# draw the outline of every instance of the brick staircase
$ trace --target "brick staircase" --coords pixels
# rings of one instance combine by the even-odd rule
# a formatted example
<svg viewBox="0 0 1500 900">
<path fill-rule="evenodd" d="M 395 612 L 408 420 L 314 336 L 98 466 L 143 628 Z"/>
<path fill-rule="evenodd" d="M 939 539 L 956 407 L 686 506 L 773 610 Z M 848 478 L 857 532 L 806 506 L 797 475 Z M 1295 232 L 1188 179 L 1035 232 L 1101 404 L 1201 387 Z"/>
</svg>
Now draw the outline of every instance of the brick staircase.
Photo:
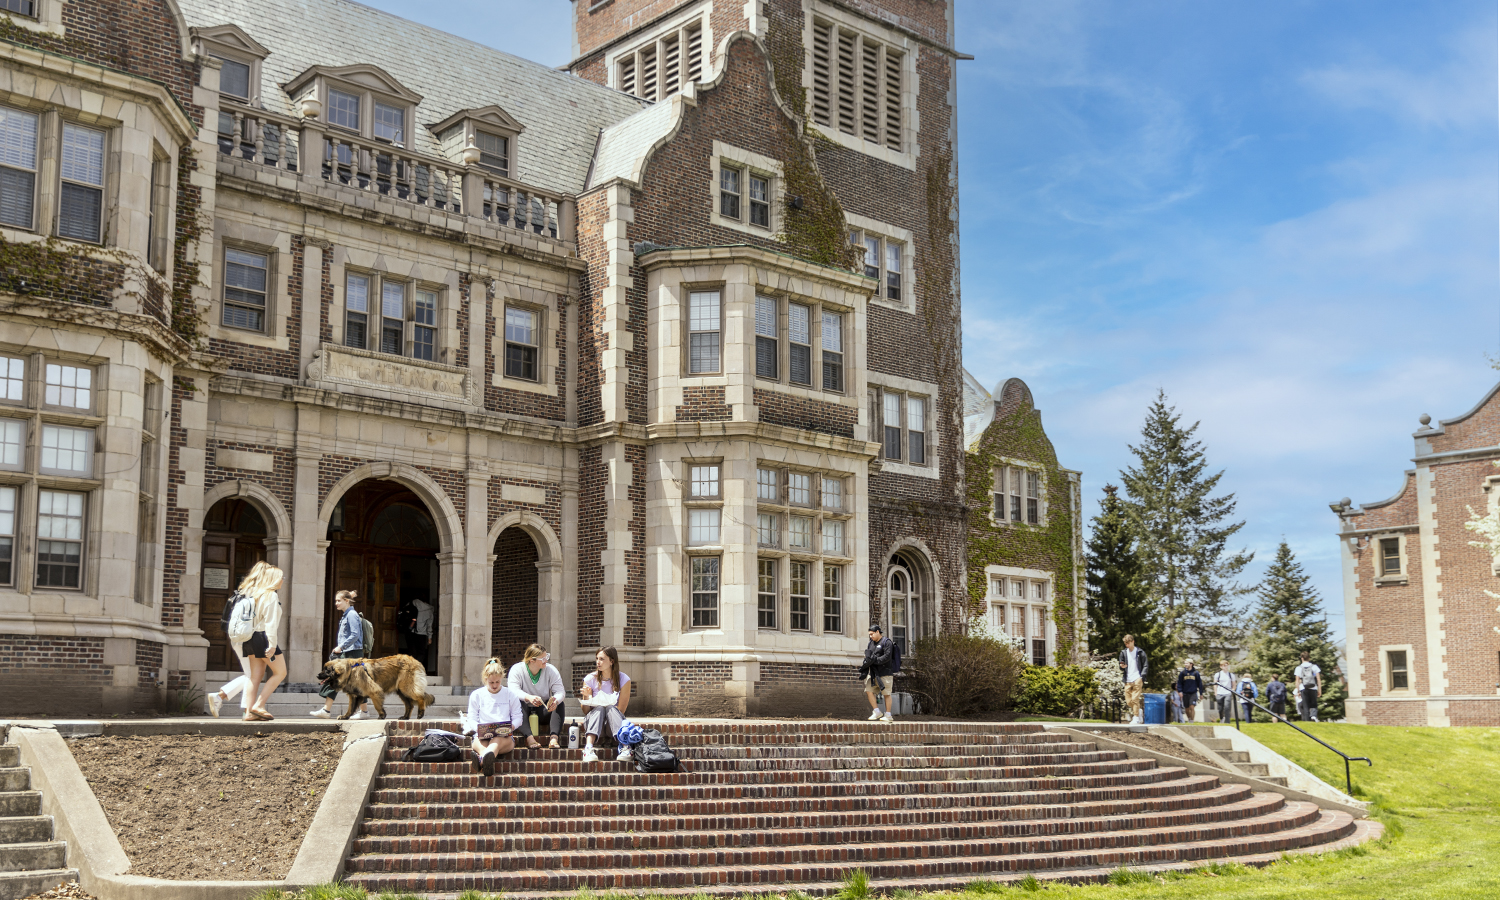
<svg viewBox="0 0 1500 900">
<path fill-rule="evenodd" d="M 1196 740 L 1200 745 L 1216 754 L 1230 771 L 1238 771 L 1243 774 L 1286 787 L 1288 782 L 1286 776 L 1270 776 L 1268 764 L 1251 762 L 1249 752 L 1232 750 L 1232 742 L 1227 739 L 1214 737 L 1214 732 L 1211 726 L 1179 725 L 1175 726 Z"/>
<path fill-rule="evenodd" d="M 657 723 L 684 763 L 680 774 L 643 775 L 613 760 L 583 766 L 578 751 L 517 751 L 484 781 L 467 764 L 400 763 L 399 754 L 419 739 L 423 723 L 397 723 L 344 879 L 369 890 L 445 895 L 473 889 L 519 898 L 570 894 L 581 888 L 722 896 L 797 888 L 812 894 L 831 894 L 851 868 L 863 869 L 881 889 L 942 890 L 977 880 L 1055 879 L 1101 880 L 1117 867 L 1190 868 L 1210 860 L 1271 861 L 1283 851 L 1355 839 L 1352 816 L 1137 759 L 1023 724 L 813 722 Z"/>
<path fill-rule="evenodd" d="M 77 871 L 65 867 L 65 842 L 54 840 L 53 818 L 41 814 L 41 794 L 31 788 L 30 769 L 20 766 L 19 747 L 12 745 L 0 745 L 0 900 L 17 900 L 56 886 L 61 882 L 77 882 Z"/>
</svg>

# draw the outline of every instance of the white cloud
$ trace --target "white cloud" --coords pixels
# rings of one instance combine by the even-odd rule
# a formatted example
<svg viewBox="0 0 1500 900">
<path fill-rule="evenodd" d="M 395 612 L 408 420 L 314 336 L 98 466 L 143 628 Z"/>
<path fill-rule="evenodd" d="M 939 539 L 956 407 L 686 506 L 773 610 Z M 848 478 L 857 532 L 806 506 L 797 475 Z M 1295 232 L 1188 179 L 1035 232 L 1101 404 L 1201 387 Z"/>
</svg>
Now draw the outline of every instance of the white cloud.
<svg viewBox="0 0 1500 900">
<path fill-rule="evenodd" d="M 1473 29 L 1461 33 L 1448 42 L 1443 63 L 1424 72 L 1366 57 L 1307 70 L 1301 77 L 1303 84 L 1320 96 L 1344 108 L 1376 111 L 1429 127 L 1463 127 L 1490 122 L 1495 115 L 1496 97 L 1493 78 L 1487 83 L 1472 78 L 1476 68 L 1483 67 L 1494 73 L 1495 35 L 1493 28 Z"/>
</svg>

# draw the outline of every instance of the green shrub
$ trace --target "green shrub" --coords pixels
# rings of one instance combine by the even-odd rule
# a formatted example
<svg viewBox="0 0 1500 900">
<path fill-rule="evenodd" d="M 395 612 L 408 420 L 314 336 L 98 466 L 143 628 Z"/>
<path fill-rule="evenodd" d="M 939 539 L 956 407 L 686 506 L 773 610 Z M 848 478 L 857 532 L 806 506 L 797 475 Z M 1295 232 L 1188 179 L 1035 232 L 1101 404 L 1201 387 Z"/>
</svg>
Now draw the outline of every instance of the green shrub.
<svg viewBox="0 0 1500 900">
<path fill-rule="evenodd" d="M 1069 716 L 1097 698 L 1098 690 L 1094 669 L 1073 665 L 1061 667 L 1027 666 L 1022 677 L 1022 688 L 1017 706 L 1018 711 L 1036 715 Z"/>
<path fill-rule="evenodd" d="M 1011 708 L 1017 695 L 1025 662 L 1020 652 L 1011 646 L 986 635 L 950 633 L 918 640 L 914 649 L 903 661 L 903 674 L 906 687 L 918 698 L 925 713 L 939 716 L 958 717 L 991 713 Z"/>
</svg>

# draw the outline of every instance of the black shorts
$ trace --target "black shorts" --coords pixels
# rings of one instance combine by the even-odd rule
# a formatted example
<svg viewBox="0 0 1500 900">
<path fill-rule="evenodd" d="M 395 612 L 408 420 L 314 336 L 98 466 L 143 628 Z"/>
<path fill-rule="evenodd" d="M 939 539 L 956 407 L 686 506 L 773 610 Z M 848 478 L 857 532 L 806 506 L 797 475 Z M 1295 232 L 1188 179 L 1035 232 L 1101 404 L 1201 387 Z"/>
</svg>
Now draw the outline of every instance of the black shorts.
<svg viewBox="0 0 1500 900">
<path fill-rule="evenodd" d="M 271 660 L 281 655 L 282 651 L 279 647 L 267 657 L 267 651 L 269 643 L 266 633 L 262 631 L 256 631 L 242 646 L 242 655 L 248 658 L 257 658 Z"/>
<path fill-rule="evenodd" d="M 1182 703 L 1185 708 L 1195 706 L 1198 701 L 1198 694 L 1190 692 L 1182 692 Z"/>
</svg>

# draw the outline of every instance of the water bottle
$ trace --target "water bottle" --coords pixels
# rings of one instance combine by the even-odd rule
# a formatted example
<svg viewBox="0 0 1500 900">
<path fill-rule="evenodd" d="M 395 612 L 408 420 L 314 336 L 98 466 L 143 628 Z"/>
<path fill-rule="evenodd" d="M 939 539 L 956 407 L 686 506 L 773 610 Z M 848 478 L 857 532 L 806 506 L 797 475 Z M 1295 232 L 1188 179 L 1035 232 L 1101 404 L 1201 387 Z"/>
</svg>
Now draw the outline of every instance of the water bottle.
<svg viewBox="0 0 1500 900">
<path fill-rule="evenodd" d="M 569 730 L 568 749 L 577 749 L 579 746 L 579 727 L 575 724 L 570 726 Z"/>
</svg>

